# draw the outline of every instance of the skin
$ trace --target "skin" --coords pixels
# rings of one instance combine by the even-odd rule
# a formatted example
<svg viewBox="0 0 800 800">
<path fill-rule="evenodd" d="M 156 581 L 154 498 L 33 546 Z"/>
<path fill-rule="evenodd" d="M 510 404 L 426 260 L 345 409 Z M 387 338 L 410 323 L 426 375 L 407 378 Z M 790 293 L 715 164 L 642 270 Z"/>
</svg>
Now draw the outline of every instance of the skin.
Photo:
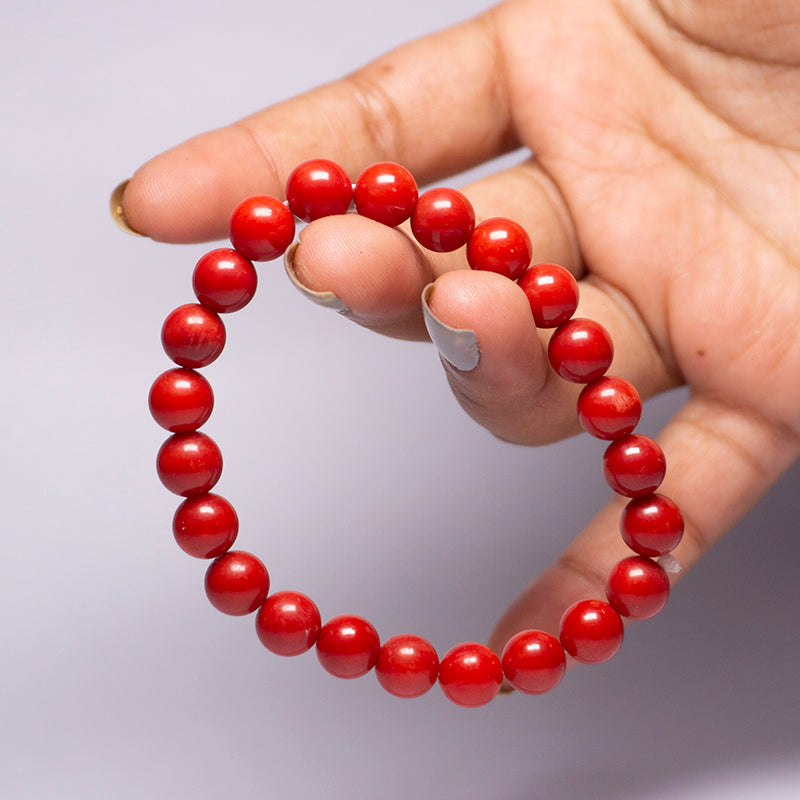
<svg viewBox="0 0 800 800">
<path fill-rule="evenodd" d="M 617 347 L 612 373 L 629 379 L 645 397 L 685 383 L 690 397 L 658 437 L 670 465 L 661 491 L 676 500 L 686 519 L 686 535 L 674 553 L 684 572 L 735 524 L 794 461 L 800 449 L 800 228 L 796 217 L 800 204 L 800 3 L 786 0 L 651 0 L 518 0 L 495 7 L 474 20 L 403 46 L 348 77 L 177 146 L 139 168 L 122 197 L 126 218 L 135 229 L 164 242 L 184 242 L 224 238 L 231 209 L 242 197 L 258 193 L 278 194 L 292 168 L 309 157 L 330 157 L 355 176 L 369 163 L 387 159 L 406 165 L 424 185 L 522 145 L 535 155 L 464 188 L 480 217 L 510 216 L 532 233 L 536 260 L 562 263 L 582 282 L 579 314 L 606 325 Z M 423 287 L 435 279 L 430 308 L 446 324 L 475 331 L 481 352 L 480 365 L 466 374 L 442 362 L 456 397 L 474 419 L 503 440 L 535 446 L 576 433 L 575 387 L 555 377 L 545 361 L 546 334 L 536 331 L 520 287 L 494 274 L 469 271 L 463 251 L 442 256 L 423 252 L 403 233 L 351 215 L 318 221 L 306 228 L 294 260 L 299 279 L 312 289 L 334 291 L 350 308 L 350 318 L 379 332 L 406 339 L 426 338 L 418 301 Z M 531 626 L 555 632 L 563 609 L 580 598 L 604 596 L 605 577 L 618 560 L 630 554 L 617 533 L 621 499 L 614 499 L 579 535 L 556 564 L 532 582 L 500 620 L 489 642 L 499 652 L 512 633 Z"/>
</svg>

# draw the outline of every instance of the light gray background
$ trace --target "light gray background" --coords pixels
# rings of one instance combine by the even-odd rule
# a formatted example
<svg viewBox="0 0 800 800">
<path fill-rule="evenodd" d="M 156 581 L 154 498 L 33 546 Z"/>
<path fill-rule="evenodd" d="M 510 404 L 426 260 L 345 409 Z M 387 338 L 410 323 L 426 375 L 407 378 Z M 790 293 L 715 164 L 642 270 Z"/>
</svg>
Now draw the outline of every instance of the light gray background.
<svg viewBox="0 0 800 800">
<path fill-rule="evenodd" d="M 250 619 L 229 619 L 211 609 L 201 588 L 205 565 L 179 552 L 169 530 L 176 501 L 156 480 L 153 458 L 163 436 L 145 409 L 149 384 L 168 365 L 157 336 L 167 311 L 192 299 L 189 279 L 203 246 L 171 247 L 120 235 L 107 218 L 109 190 L 145 159 L 171 144 L 346 72 L 397 43 L 471 15 L 484 3 L 408 0 L 401 5 L 352 0 L 330 4 L 164 0 L 123 4 L 80 1 L 4 3 L 0 36 L 2 290 L 0 294 L 3 560 L 0 584 L 0 798 L 206 798 L 248 796 L 279 798 L 552 798 L 797 798 L 799 789 L 797 467 L 683 583 L 660 618 L 632 629 L 619 656 L 606 665 L 572 671 L 558 690 L 542 699 L 510 696 L 479 710 L 456 709 L 435 689 L 422 699 L 403 703 L 383 693 L 372 675 L 355 682 L 338 681 L 320 670 L 312 653 L 292 661 L 270 656 L 256 640 Z M 227 468 L 218 489 L 235 503 L 243 523 L 240 543 L 266 560 L 276 588 L 298 588 L 315 597 L 325 616 L 351 611 L 369 617 L 385 636 L 408 629 L 430 637 L 442 651 L 463 638 L 483 637 L 511 598 L 556 555 L 608 496 L 598 468 L 601 446 L 584 436 L 537 452 L 496 443 L 462 414 L 446 388 L 432 348 L 381 340 L 299 297 L 275 263 L 261 267 L 260 292 L 248 310 L 229 320 L 229 349 L 208 371 L 219 405 L 207 429 L 223 447 Z M 680 394 L 647 405 L 645 429 L 655 432 L 680 400 Z"/>
</svg>

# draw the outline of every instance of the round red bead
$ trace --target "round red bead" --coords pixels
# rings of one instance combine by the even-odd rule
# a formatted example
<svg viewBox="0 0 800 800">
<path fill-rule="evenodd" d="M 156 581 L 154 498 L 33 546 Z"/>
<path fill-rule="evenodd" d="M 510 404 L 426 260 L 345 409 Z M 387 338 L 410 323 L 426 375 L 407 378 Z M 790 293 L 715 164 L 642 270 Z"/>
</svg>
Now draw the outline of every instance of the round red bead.
<svg viewBox="0 0 800 800">
<path fill-rule="evenodd" d="M 529 302 L 535 323 L 538 328 L 553 328 L 563 324 L 571 318 L 577 309 L 579 297 L 579 290 L 577 281 L 569 271 L 558 265 L 547 263 L 539 263 L 528 269 L 519 281 L 519 285 L 524 291 Z"/>
<path fill-rule="evenodd" d="M 475 229 L 475 213 L 469 201 L 459 190 L 445 188 L 435 188 L 427 191 L 420 196 L 411 219 L 411 229 L 417 241 L 426 248 L 438 252 L 448 252 L 456 250 L 466 244 Z"/>
<path fill-rule="evenodd" d="M 188 498 L 179 506 L 174 515 L 172 525 L 174 538 L 181 549 L 188 554 L 197 558 L 215 558 L 229 550 L 237 538 L 239 526 L 238 517 L 232 505 L 222 497 L 215 494 L 206 493 L 201 495 Z"/>
<path fill-rule="evenodd" d="M 191 432 L 202 426 L 208 419 L 213 409 L 214 399 L 213 392 L 209 383 L 204 377 L 195 371 L 183 368 L 175 368 L 162 373 L 152 385 L 148 400 L 151 413 L 156 422 L 162 427 L 172 432 Z"/>
<path fill-rule="evenodd" d="M 337 677 L 347 679 L 357 678 L 365 674 L 374 667 L 378 660 L 380 649 L 380 641 L 377 631 L 368 621 L 355 615 L 341 615 L 330 620 L 322 628 L 316 644 L 318 660 L 325 670 Z"/>
<path fill-rule="evenodd" d="M 667 574 L 659 564 L 643 556 L 634 556 L 625 559 L 617 564 L 609 575 L 606 585 L 606 593 L 610 604 L 620 615 L 637 620 L 646 619 L 655 615 L 666 605 L 670 591 L 670 583 Z"/>
<path fill-rule="evenodd" d="M 382 644 L 376 668 L 376 676 L 382 687 L 392 695 L 403 698 L 414 698 L 426 693 L 435 683 L 438 677 L 439 665 L 438 657 L 434 648 L 428 641 L 418 636 L 405 634 L 392 637 Z"/>
<path fill-rule="evenodd" d="M 234 248 L 251 261 L 267 261 L 280 257 L 294 240 L 295 224 L 293 215 L 277 198 L 269 196 L 254 196 L 244 200 L 234 209 L 230 222 L 230 238 Z"/>
<path fill-rule="evenodd" d="M 680 543 L 684 532 L 684 520 L 678 507 L 670 498 L 657 493 L 632 499 L 623 510 L 620 520 L 620 530 L 625 543 L 637 553 L 644 556 L 660 556 L 669 553 Z"/>
<path fill-rule="evenodd" d="M 665 456 L 659 445 L 649 437 L 638 434 L 628 434 L 612 442 L 603 454 L 602 467 L 606 481 L 614 491 L 628 497 L 637 497 L 647 495 L 655 491 L 664 479 L 666 468 Z"/>
<path fill-rule="evenodd" d="M 367 167 L 359 176 L 354 187 L 354 200 L 356 209 L 359 215 L 372 219 L 390 227 L 399 225 L 410 217 L 414 211 L 418 200 L 418 188 L 415 180 L 409 171 L 400 165 L 390 162 L 381 162 Z"/>
<path fill-rule="evenodd" d="M 205 588 L 208 599 L 217 610 L 232 616 L 243 616 L 253 612 L 263 603 L 267 596 L 270 582 L 266 567 L 257 557 L 245 551 L 229 551 L 213 561 L 206 572 Z"/>
<path fill-rule="evenodd" d="M 526 630 L 517 634 L 509 640 L 504 649 L 501 660 L 505 676 L 515 689 L 523 693 L 532 694 L 540 694 L 552 690 L 563 678 L 566 668 L 566 658 L 560 642 L 553 635 L 537 630 Z"/>
<path fill-rule="evenodd" d="M 317 640 L 321 629 L 321 619 L 319 610 L 312 600 L 305 595 L 294 591 L 281 591 L 269 596 L 263 604 L 256 617 L 256 632 L 263 645 L 273 653 L 283 656 L 295 656 L 306 652 L 313 647 Z"/>
<path fill-rule="evenodd" d="M 604 376 L 588 384 L 581 392 L 577 401 L 578 417 L 581 424 L 586 431 L 597 438 L 605 440 L 613 440 L 633 431 L 641 418 L 642 404 L 637 390 L 626 379 Z"/>
<path fill-rule="evenodd" d="M 170 491 L 181 496 L 188 497 L 208 492 L 218 481 L 222 471 L 222 455 L 215 442 L 205 434 L 198 432 L 174 434 L 163 443 L 157 454 L 157 473 L 163 485 Z"/>
<path fill-rule="evenodd" d="M 208 308 L 217 313 L 229 313 L 240 310 L 250 302 L 255 294 L 257 286 L 257 273 L 252 263 L 237 251 L 230 248 L 219 248 L 203 255 L 196 264 L 192 278 L 193 289 L 199 301 Z"/>
<path fill-rule="evenodd" d="M 590 664 L 599 663 L 609 659 L 621 648 L 624 632 L 623 623 L 618 613 L 607 603 L 597 600 L 584 600 L 574 604 L 567 609 L 560 622 L 560 641 L 566 651 L 579 662 Z"/>
<path fill-rule="evenodd" d="M 530 264 L 532 253 L 532 246 L 530 238 L 522 226 L 511 220 L 503 218 L 490 218 L 477 225 L 467 244 L 467 259 L 472 269 L 495 272 L 515 281 L 521 277 Z"/>
<path fill-rule="evenodd" d="M 290 210 L 297 217 L 306 222 L 330 215 L 344 214 L 351 204 L 353 193 L 351 181 L 344 169 L 334 162 L 324 159 L 312 159 L 301 164 L 293 170 L 287 181 L 286 190 L 287 202 Z"/>
<path fill-rule="evenodd" d="M 202 305 L 193 303 L 180 306 L 170 313 L 163 324 L 161 334 L 162 345 L 166 353 L 175 363 L 187 368 L 197 368 L 204 367 L 216 360 L 223 350 L 226 339 L 225 325 L 216 313 Z"/>
<path fill-rule="evenodd" d="M 548 356 L 554 370 L 564 379 L 573 382 L 587 383 L 602 376 L 608 369 L 612 361 L 614 349 L 610 336 L 603 326 L 592 320 L 581 318 L 575 318 L 558 327 L 551 338 L 548 347 Z"/>
<path fill-rule="evenodd" d="M 500 659 L 490 648 L 478 643 L 469 642 L 457 645 L 449 650 L 441 660 L 439 675 L 439 683 L 445 695 L 453 702 L 461 706 L 476 707 L 490 702 L 499 692 L 503 679 L 503 672 Z"/>
</svg>

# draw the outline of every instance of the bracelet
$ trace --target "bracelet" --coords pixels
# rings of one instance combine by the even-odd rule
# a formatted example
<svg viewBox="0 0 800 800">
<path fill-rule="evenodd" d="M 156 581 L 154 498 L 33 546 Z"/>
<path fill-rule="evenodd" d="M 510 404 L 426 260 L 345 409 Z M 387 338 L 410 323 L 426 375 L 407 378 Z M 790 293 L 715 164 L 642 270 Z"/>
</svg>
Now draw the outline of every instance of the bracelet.
<svg viewBox="0 0 800 800">
<path fill-rule="evenodd" d="M 172 434 L 161 446 L 156 461 L 158 475 L 165 488 L 185 499 L 175 512 L 172 528 L 177 544 L 190 556 L 212 560 L 205 575 L 205 591 L 214 608 L 238 617 L 255 612 L 256 633 L 266 649 L 281 656 L 297 656 L 314 647 L 322 667 L 337 678 L 353 679 L 375 670 L 379 683 L 392 695 L 407 698 L 423 695 L 438 681 L 446 697 L 462 706 L 480 706 L 494 699 L 505 679 L 522 694 L 539 694 L 555 688 L 566 671 L 566 653 L 581 663 L 602 663 L 619 651 L 623 638 L 623 619 L 645 619 L 657 614 L 667 602 L 671 585 L 664 567 L 654 559 L 666 556 L 681 540 L 685 523 L 675 502 L 657 492 L 667 469 L 662 448 L 651 438 L 634 432 L 643 410 L 638 392 L 627 380 L 606 375 L 615 352 L 608 331 L 594 320 L 574 317 L 578 302 L 578 283 L 568 270 L 552 263 L 533 264 L 530 237 L 518 223 L 501 217 L 477 223 L 470 201 L 457 189 L 433 188 L 420 195 L 414 177 L 402 166 L 384 161 L 364 169 L 354 185 L 341 167 L 321 158 L 298 165 L 287 180 L 285 203 L 273 196 L 248 197 L 234 209 L 230 224 L 231 247 L 212 250 L 197 261 L 192 281 L 197 302 L 179 306 L 167 316 L 160 333 L 164 350 L 176 365 L 157 377 L 149 392 L 149 408 L 156 422 Z M 490 270 L 517 282 L 528 299 L 536 327 L 554 329 L 547 348 L 551 367 L 564 380 L 585 385 L 576 403 L 579 422 L 590 435 L 609 442 L 602 459 L 603 474 L 611 489 L 629 499 L 620 517 L 620 535 L 635 554 L 619 562 L 608 575 L 605 600 L 585 599 L 565 609 L 556 635 L 540 630 L 522 630 L 508 641 L 500 656 L 481 643 L 467 642 L 452 647 L 440 660 L 434 647 L 422 637 L 402 633 L 382 642 L 375 628 L 365 618 L 349 614 L 332 617 L 323 625 L 318 607 L 304 594 L 287 590 L 270 593 L 270 575 L 262 562 L 249 552 L 231 549 L 238 535 L 239 520 L 230 502 L 212 491 L 222 474 L 222 454 L 213 439 L 198 430 L 209 418 L 215 402 L 211 386 L 198 370 L 213 362 L 223 350 L 227 336 L 221 315 L 240 310 L 253 298 L 258 283 L 253 261 L 269 261 L 284 254 L 295 238 L 295 217 L 305 222 L 351 210 L 393 228 L 409 220 L 415 241 L 432 251 L 447 252 L 466 246 L 466 256 L 472 269 Z"/>
</svg>

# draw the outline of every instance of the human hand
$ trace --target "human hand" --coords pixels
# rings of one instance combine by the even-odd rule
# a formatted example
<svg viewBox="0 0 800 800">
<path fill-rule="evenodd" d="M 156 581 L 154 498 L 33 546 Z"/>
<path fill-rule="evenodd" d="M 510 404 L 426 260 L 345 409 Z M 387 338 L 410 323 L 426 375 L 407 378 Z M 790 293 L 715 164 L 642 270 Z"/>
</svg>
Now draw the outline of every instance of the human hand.
<svg viewBox="0 0 800 800">
<path fill-rule="evenodd" d="M 685 382 L 690 397 L 659 437 L 669 465 L 662 491 L 676 501 L 686 517 L 686 535 L 674 554 L 685 571 L 720 538 L 796 458 L 800 449 L 800 236 L 795 214 L 800 201 L 800 57 L 795 56 L 800 3 L 766 0 L 626 2 L 515 0 L 457 27 L 402 47 L 346 78 L 189 141 L 150 161 L 134 175 L 123 197 L 130 226 L 160 241 L 185 242 L 224 237 L 231 209 L 243 197 L 261 192 L 281 195 L 288 172 L 308 157 L 330 157 L 354 175 L 371 162 L 391 159 L 408 167 L 421 183 L 435 181 L 521 145 L 535 154 L 525 162 L 464 188 L 480 217 L 509 216 L 531 232 L 536 259 L 568 266 L 581 281 L 580 315 L 599 321 L 609 330 L 617 348 L 611 373 L 631 380 L 645 398 Z M 468 413 L 497 436 L 526 445 L 549 442 L 576 432 L 575 387 L 553 375 L 523 292 L 506 278 L 469 270 L 463 253 L 424 253 L 405 234 L 353 215 L 319 220 L 306 228 L 293 260 L 298 279 L 311 290 L 332 291 L 361 325 L 401 338 L 426 338 L 419 299 L 424 286 L 435 279 L 429 310 L 448 326 L 474 331 L 481 360 L 467 371 L 442 361 L 454 393 Z M 556 632 L 559 616 L 574 600 L 603 596 L 604 579 L 616 561 L 630 554 L 617 533 L 621 500 L 615 499 L 587 526 L 555 565 L 533 582 L 499 622 L 490 642 L 499 653 L 512 633 L 530 626 Z"/>
</svg>

